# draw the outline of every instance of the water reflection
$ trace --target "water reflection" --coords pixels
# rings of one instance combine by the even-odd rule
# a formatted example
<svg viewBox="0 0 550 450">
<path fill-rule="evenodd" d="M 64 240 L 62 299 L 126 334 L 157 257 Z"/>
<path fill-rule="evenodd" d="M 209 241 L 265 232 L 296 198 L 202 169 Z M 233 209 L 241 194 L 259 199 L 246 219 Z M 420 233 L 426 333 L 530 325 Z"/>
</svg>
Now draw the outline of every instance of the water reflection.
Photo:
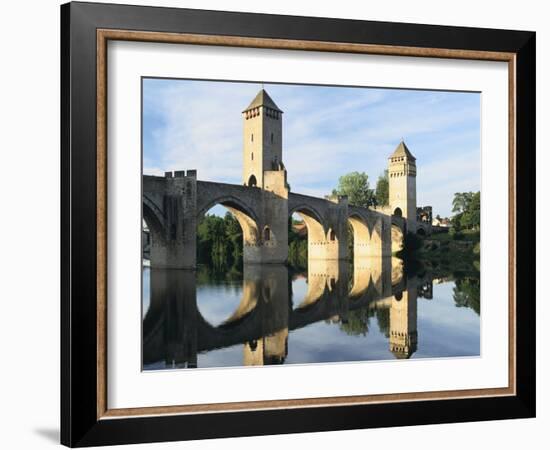
<svg viewBox="0 0 550 450">
<path fill-rule="evenodd" d="M 184 368 L 374 360 L 417 357 L 466 356 L 479 355 L 479 278 L 443 279 L 427 275 L 405 277 L 402 261 L 396 258 L 365 258 L 355 260 L 353 265 L 342 261 L 309 261 L 307 273 L 297 273 L 282 265 L 245 265 L 242 271 L 217 273 L 203 267 L 199 272 L 179 270 L 144 269 L 143 369 Z"/>
</svg>

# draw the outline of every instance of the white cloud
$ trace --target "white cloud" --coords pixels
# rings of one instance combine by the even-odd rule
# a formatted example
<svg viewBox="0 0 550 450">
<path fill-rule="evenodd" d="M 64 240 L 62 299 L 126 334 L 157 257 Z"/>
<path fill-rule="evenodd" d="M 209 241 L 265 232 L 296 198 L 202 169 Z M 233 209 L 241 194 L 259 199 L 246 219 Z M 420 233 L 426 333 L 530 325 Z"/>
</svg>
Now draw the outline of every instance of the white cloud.
<svg viewBox="0 0 550 450">
<path fill-rule="evenodd" d="M 283 155 L 292 191 L 319 196 L 327 194 L 336 186 L 339 176 L 354 170 L 368 172 L 372 188 L 387 165 L 387 158 L 403 136 L 417 158 L 418 168 L 417 193 L 419 204 L 432 204 L 435 213 L 449 215 L 453 192 L 479 189 L 479 95 L 473 94 L 367 89 L 270 85 L 265 88 L 285 113 L 283 117 Z M 199 179 L 240 183 L 242 166 L 242 122 L 241 113 L 259 89 L 258 84 L 173 81 L 156 81 L 146 87 L 146 112 L 159 117 L 156 128 L 145 131 L 147 135 L 144 159 L 147 173 L 162 173 L 166 170 L 197 169 Z"/>
</svg>

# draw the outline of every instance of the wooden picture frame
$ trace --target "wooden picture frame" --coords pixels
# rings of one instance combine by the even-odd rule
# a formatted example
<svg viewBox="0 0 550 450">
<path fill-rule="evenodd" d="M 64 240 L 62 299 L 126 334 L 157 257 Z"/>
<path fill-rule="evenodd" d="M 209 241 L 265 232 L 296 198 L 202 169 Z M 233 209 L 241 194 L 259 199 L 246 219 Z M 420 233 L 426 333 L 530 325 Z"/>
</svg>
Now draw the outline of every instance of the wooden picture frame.
<svg viewBox="0 0 550 450">
<path fill-rule="evenodd" d="M 332 19 L 85 3 L 76 2 L 61 6 L 61 202 L 62 206 L 61 231 L 61 443 L 70 446 L 83 446 L 336 430 L 436 423 L 534 417 L 535 413 L 535 220 L 535 33 L 530 32 Z M 198 406 L 180 405 L 122 410 L 109 409 L 106 400 L 106 316 L 107 233 L 106 224 L 107 191 L 106 44 L 110 40 L 122 40 L 333 52 L 506 61 L 509 68 L 509 243 L 509 386 L 505 388 L 464 391 L 450 391 L 215 404 Z"/>
</svg>

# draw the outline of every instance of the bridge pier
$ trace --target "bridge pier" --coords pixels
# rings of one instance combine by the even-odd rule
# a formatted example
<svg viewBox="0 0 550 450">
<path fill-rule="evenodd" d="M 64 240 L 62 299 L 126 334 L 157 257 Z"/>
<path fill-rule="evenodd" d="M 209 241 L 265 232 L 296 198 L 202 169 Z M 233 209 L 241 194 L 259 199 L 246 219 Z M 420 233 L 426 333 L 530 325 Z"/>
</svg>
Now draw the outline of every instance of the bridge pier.
<svg viewBox="0 0 550 450">
<path fill-rule="evenodd" d="M 354 259 L 353 286 L 350 293 L 352 297 L 366 291 L 369 286 L 373 286 L 377 293 L 383 297 L 387 297 L 391 295 L 392 291 L 392 280 L 393 258 L 389 257 L 364 257 Z"/>
<path fill-rule="evenodd" d="M 390 256 L 392 247 L 390 229 L 390 218 L 382 214 L 370 211 L 358 213 L 355 207 L 351 212 L 349 219 L 353 232 L 353 244 L 354 258 L 360 259 L 374 257 L 385 257 Z"/>
<path fill-rule="evenodd" d="M 298 194 L 292 194 L 289 203 L 288 214 L 291 218 L 293 213 L 298 213 L 306 225 L 307 229 L 308 255 L 308 260 L 343 260 L 348 259 L 348 201 L 346 196 L 331 196 L 324 199 L 319 199 Z"/>
<path fill-rule="evenodd" d="M 188 170 L 186 176 L 185 171 L 167 172 L 164 178 L 156 177 L 143 177 L 148 182 L 144 186 L 144 200 L 143 217 L 148 223 L 151 233 L 150 264 L 152 268 L 177 269 L 194 269 L 196 265 L 196 211 L 197 189 L 196 171 Z"/>
<path fill-rule="evenodd" d="M 392 255 L 404 249 L 404 232 L 399 226 L 392 223 L 391 226 L 391 249 Z"/>
<path fill-rule="evenodd" d="M 250 237 L 244 235 L 243 256 L 243 262 L 246 264 L 253 263 L 283 264 L 287 262 L 288 256 L 288 188 L 286 180 L 286 170 L 264 171 L 264 189 L 259 190 L 259 204 L 255 205 L 258 212 L 258 236 Z"/>
<path fill-rule="evenodd" d="M 153 320 L 161 321 L 163 325 L 162 341 L 159 348 L 148 342 L 148 336 L 144 333 L 144 361 L 152 362 L 161 357 L 168 366 L 172 365 L 180 367 L 183 365 L 189 368 L 197 367 L 198 342 L 197 325 L 198 310 L 196 300 L 196 284 L 194 271 L 177 271 L 158 269 L 150 269 L 150 304 L 144 324 L 144 332 L 154 326 L 147 321 Z"/>
</svg>

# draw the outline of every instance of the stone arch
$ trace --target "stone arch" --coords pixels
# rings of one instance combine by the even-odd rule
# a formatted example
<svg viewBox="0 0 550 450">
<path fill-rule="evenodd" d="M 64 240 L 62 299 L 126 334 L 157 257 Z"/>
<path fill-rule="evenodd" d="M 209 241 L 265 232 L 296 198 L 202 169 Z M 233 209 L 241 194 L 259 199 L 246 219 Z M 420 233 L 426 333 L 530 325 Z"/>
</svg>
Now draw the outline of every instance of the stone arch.
<svg viewBox="0 0 550 450">
<path fill-rule="evenodd" d="M 289 217 L 296 213 L 301 217 L 306 225 L 307 230 L 308 250 L 308 259 L 311 258 L 321 257 L 321 253 L 325 251 L 323 247 L 327 241 L 326 237 L 325 226 L 320 214 L 315 209 L 308 205 L 300 205 L 289 211 Z"/>
<path fill-rule="evenodd" d="M 354 258 L 365 256 L 367 256 L 367 251 L 366 247 L 370 244 L 370 230 L 369 230 L 365 219 L 357 214 L 349 215 L 348 221 L 351 227 L 353 235 L 354 253 Z"/>
<path fill-rule="evenodd" d="M 254 280 L 243 280 L 243 292 L 239 303 L 231 315 L 221 322 L 216 328 L 229 328 L 233 325 L 237 324 L 246 318 L 250 316 L 255 312 L 260 299 L 260 289 L 259 282 Z M 203 319 L 207 322 L 209 321 L 203 315 Z M 199 310 L 200 312 L 200 305 Z"/>
<path fill-rule="evenodd" d="M 262 320 L 261 308 L 259 304 L 250 305 L 252 309 L 245 311 L 242 307 L 241 303 L 232 315 L 217 326 L 212 325 L 204 316 L 198 307 L 197 311 L 197 315 L 196 319 L 200 345 L 199 351 L 203 349 L 211 350 L 215 348 L 222 348 L 241 343 L 245 341 L 261 339 L 261 328 Z"/>
<path fill-rule="evenodd" d="M 231 208 L 245 214 L 257 223 L 259 222 L 257 214 L 255 210 L 250 206 L 237 197 L 232 195 L 220 195 L 220 196 L 212 198 L 203 205 L 202 204 L 200 208 L 197 212 L 197 220 L 201 220 L 206 212 L 215 206 L 219 204 L 227 208 Z"/>
<path fill-rule="evenodd" d="M 354 259 L 374 256 L 382 256 L 382 219 L 379 217 L 370 217 L 361 215 L 357 213 L 353 213 L 348 216 L 348 221 L 351 226 L 353 233 L 354 255 Z"/>
<path fill-rule="evenodd" d="M 383 256 L 384 252 L 383 248 L 384 238 L 383 234 L 384 232 L 384 226 L 383 219 L 379 216 L 368 218 L 369 227 L 371 231 L 371 250 L 374 256 Z M 389 238 L 389 234 L 387 237 Z"/>
<path fill-rule="evenodd" d="M 149 235 L 150 239 L 149 250 L 150 263 L 151 267 L 162 267 L 166 264 L 167 258 L 167 231 L 165 228 L 165 223 L 164 216 L 159 208 L 151 199 L 144 195 L 142 203 L 142 217 L 146 224 L 149 230 Z"/>
<path fill-rule="evenodd" d="M 303 204 L 298 205 L 291 209 L 289 209 L 289 218 L 295 213 L 299 214 L 305 220 L 306 217 L 317 222 L 323 229 L 323 235 L 324 233 L 324 227 L 325 229 L 324 222 L 322 216 L 317 210 L 317 209 L 309 205 Z M 305 225 L 308 225 L 307 221 Z"/>
<path fill-rule="evenodd" d="M 213 199 L 204 206 L 197 214 L 197 224 L 203 218 L 207 211 L 216 205 L 220 204 L 229 210 L 237 220 L 239 223 L 243 232 L 243 238 L 245 244 L 255 245 L 260 236 L 257 216 L 253 209 L 250 208 L 240 200 L 238 198 L 231 196 L 223 196 L 218 198 Z"/>
<path fill-rule="evenodd" d="M 142 213 L 143 219 L 144 219 L 151 232 L 156 232 L 163 235 L 164 227 L 164 216 L 159 208 L 150 198 L 143 194 Z"/>
<path fill-rule="evenodd" d="M 318 303 L 323 297 L 325 293 L 326 289 L 326 279 L 321 277 L 310 274 L 308 274 L 307 281 L 307 290 L 305 295 L 300 301 L 296 303 L 294 310 L 303 310 L 309 307 L 314 304 Z"/>
<path fill-rule="evenodd" d="M 396 257 L 392 257 L 391 262 L 391 280 L 392 288 L 401 286 L 405 282 L 404 275 L 404 261 Z"/>
<path fill-rule="evenodd" d="M 251 175 L 248 180 L 248 184 L 246 184 L 250 187 L 256 187 L 257 185 L 257 180 L 255 176 L 256 175 Z M 253 160 L 253 155 L 252 158 Z"/>
<path fill-rule="evenodd" d="M 257 346 L 261 351 L 263 345 L 270 340 L 269 335 L 284 334 L 288 330 L 289 296 L 288 270 L 283 266 L 274 266 L 267 269 L 259 265 L 253 265 L 244 268 L 243 275 L 243 289 L 241 298 L 237 306 L 230 315 L 217 326 L 213 326 L 201 312 L 199 304 L 198 317 L 200 324 L 199 333 L 203 333 L 205 341 L 210 341 L 209 347 L 229 346 L 257 340 Z"/>
<path fill-rule="evenodd" d="M 401 208 L 398 207 L 394 209 L 393 214 L 395 216 L 399 217 L 403 217 L 403 214 Z"/>
<path fill-rule="evenodd" d="M 397 224 L 392 223 L 391 228 L 391 250 L 393 254 L 402 250 L 404 246 L 404 233 L 400 226 L 396 225 Z"/>
<path fill-rule="evenodd" d="M 351 301 L 357 301 L 366 300 L 369 301 L 378 297 L 377 285 L 380 285 L 380 270 L 376 266 L 378 258 L 365 258 L 354 261 L 353 270 L 353 276 L 351 286 L 348 295 Z"/>
</svg>

